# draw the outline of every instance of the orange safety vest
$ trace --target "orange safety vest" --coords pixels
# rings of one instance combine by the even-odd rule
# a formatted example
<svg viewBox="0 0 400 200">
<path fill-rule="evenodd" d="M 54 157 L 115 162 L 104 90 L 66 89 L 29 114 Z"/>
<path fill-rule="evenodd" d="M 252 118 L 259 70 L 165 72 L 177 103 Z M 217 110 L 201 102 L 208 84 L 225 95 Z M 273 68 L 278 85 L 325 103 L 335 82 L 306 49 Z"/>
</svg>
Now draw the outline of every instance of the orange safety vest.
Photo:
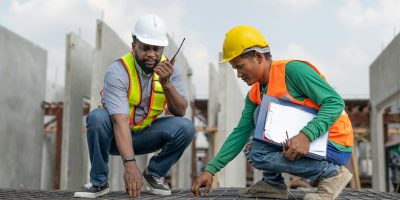
<svg viewBox="0 0 400 200">
<path fill-rule="evenodd" d="M 141 98 L 142 90 L 139 76 L 136 68 L 133 54 L 130 52 L 120 58 L 120 60 L 123 64 L 128 74 L 129 79 L 128 101 L 130 112 L 130 126 L 131 130 L 135 131 L 140 130 L 146 127 L 152 123 L 163 111 L 165 107 L 166 103 L 165 96 L 161 85 L 159 81 L 159 76 L 155 73 L 153 73 L 152 81 L 151 98 L 149 109 L 144 119 L 136 124 L 134 120 L 136 107 L 141 104 Z M 163 54 L 161 60 L 162 61 L 166 60 L 166 58 Z"/>
<path fill-rule="evenodd" d="M 294 60 L 281 60 L 272 62 L 269 77 L 268 88 L 266 94 L 281 99 L 287 100 L 297 104 L 305 106 L 310 108 L 319 110 L 320 106 L 314 102 L 311 98 L 306 98 L 302 101 L 296 99 L 288 92 L 285 78 L 285 74 L 286 64 Z M 329 140 L 344 146 L 353 146 L 354 141 L 353 130 L 350 120 L 347 114 L 343 111 L 338 119 L 331 127 L 329 131 Z M 261 105 L 261 96 L 260 83 L 258 82 L 253 84 L 249 92 L 249 98 L 254 104 Z M 313 65 L 306 61 L 298 60 L 305 63 L 318 73 L 324 80 L 326 80 L 325 76 Z"/>
</svg>

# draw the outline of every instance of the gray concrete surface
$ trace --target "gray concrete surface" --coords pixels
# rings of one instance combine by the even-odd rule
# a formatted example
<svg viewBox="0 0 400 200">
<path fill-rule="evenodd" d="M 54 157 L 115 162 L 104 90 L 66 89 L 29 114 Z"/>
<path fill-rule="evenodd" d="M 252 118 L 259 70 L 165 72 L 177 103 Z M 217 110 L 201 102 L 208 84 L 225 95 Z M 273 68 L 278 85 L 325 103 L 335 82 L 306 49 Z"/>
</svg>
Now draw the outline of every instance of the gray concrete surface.
<svg viewBox="0 0 400 200">
<path fill-rule="evenodd" d="M 42 155 L 41 172 L 40 185 L 40 189 L 54 189 L 54 181 L 55 167 L 55 163 L 56 151 L 55 153 L 56 145 L 56 131 L 51 131 L 53 132 L 45 132 L 42 145 Z M 54 116 L 45 116 L 44 120 L 44 124 L 55 118 Z M 56 127 L 56 125 L 51 126 L 50 124 L 51 127 Z"/>
<path fill-rule="evenodd" d="M 400 57 L 399 59 L 400 51 L 400 33 L 391 42 L 375 60 L 370 67 L 370 91 L 371 113 L 370 123 L 371 129 L 372 161 L 373 165 L 372 182 L 373 189 L 381 191 L 386 191 L 386 168 L 384 142 L 383 118 L 384 110 L 393 103 L 400 99 Z"/>
<path fill-rule="evenodd" d="M 45 97 L 47 54 L 46 50 L 38 46 L 5 28 L 0 25 L 0 78 L 1 82 L 0 87 L 1 92 L 0 105 L 1 112 L 0 119 L 0 187 L 15 188 L 26 188 L 39 189 L 40 185 L 42 154 L 42 141 L 44 137 L 43 124 L 43 112 L 41 104 Z"/>
<path fill-rule="evenodd" d="M 87 164 L 85 156 L 87 156 L 86 145 L 86 135 L 82 131 L 82 127 L 86 127 L 83 122 L 82 124 L 84 99 L 88 100 L 90 94 L 91 74 L 93 66 L 94 54 L 94 48 L 74 34 L 72 33 L 67 35 L 66 42 L 66 62 L 65 85 L 63 120 L 62 149 L 61 174 L 61 181 L 60 183 L 61 189 L 78 189 L 86 182 L 87 170 L 86 172 Z"/>
<path fill-rule="evenodd" d="M 172 182 L 173 188 L 179 188 L 186 189 L 191 187 L 191 171 L 192 167 L 190 163 L 191 163 L 191 145 L 187 147 L 187 148 L 181 157 L 176 164 L 172 167 L 170 171 Z M 183 80 L 185 87 L 186 96 L 189 102 L 188 107 L 186 111 L 185 117 L 191 120 L 192 114 L 192 107 L 190 102 L 194 102 L 194 93 L 195 95 L 194 87 L 191 82 L 192 70 L 188 62 L 183 53 L 182 49 L 181 49 L 179 53 L 176 57 L 174 67 L 179 69 L 182 73 L 183 77 Z M 182 40 L 177 41 L 178 43 L 174 42 L 171 37 L 168 36 L 169 44 L 164 50 L 163 54 L 168 58 L 172 58 L 179 46 Z M 184 43 L 182 48 L 186 45 Z"/>
<path fill-rule="evenodd" d="M 100 97 L 99 93 L 103 87 L 104 76 L 106 71 L 111 63 L 130 51 L 131 49 L 130 45 L 126 44 L 109 26 L 100 20 L 97 20 L 96 43 L 96 53 L 95 66 L 92 72 L 91 97 L 91 109 L 97 108 L 100 104 Z"/>
<path fill-rule="evenodd" d="M 218 113 L 220 109 L 220 107 L 218 101 L 219 85 L 218 87 L 219 82 L 218 77 L 218 72 L 213 64 L 210 63 L 209 68 L 209 82 L 208 91 L 207 118 L 207 123 L 208 127 L 215 127 L 215 129 L 218 125 Z M 209 145 L 210 147 L 208 152 L 208 156 L 209 160 L 213 158 L 216 153 L 215 149 L 218 147 L 214 146 L 217 144 L 211 139 L 213 138 L 209 137 Z M 211 135 L 215 135 L 214 136 L 218 134 L 218 132 L 216 132 Z"/>
<path fill-rule="evenodd" d="M 125 54 L 131 50 L 130 45 L 128 46 L 114 31 L 114 30 L 102 21 L 97 19 L 96 34 L 96 48 L 95 59 L 94 61 L 95 65 L 92 72 L 91 95 L 91 110 L 97 108 L 100 104 L 100 97 L 99 93 L 103 87 L 105 73 L 111 63 Z M 110 185 L 112 190 L 120 190 L 124 189 L 123 174 L 123 168 L 120 156 L 110 156 L 109 166 L 110 172 L 109 176 L 110 180 Z M 142 156 L 136 160 L 141 163 L 139 167 L 143 168 L 147 158 Z"/>
<path fill-rule="evenodd" d="M 218 98 L 220 109 L 218 115 L 218 128 L 219 132 L 216 138 L 217 147 L 216 151 L 218 152 L 220 148 L 226 139 L 237 125 L 240 119 L 242 110 L 244 107 L 244 97 L 241 93 L 240 90 L 235 73 L 229 63 L 219 64 L 219 91 Z M 246 183 L 246 160 L 243 153 L 240 153 L 237 157 L 228 164 L 222 171 L 217 174 L 220 187 L 245 187 Z"/>
</svg>

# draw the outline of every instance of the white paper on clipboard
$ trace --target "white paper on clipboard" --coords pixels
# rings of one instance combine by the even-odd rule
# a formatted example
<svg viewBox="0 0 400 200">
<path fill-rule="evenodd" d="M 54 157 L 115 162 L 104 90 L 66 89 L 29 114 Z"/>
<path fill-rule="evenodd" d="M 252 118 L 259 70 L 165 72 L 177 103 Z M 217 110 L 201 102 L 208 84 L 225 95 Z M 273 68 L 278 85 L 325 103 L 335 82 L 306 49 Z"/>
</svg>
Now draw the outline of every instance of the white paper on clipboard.
<svg viewBox="0 0 400 200">
<path fill-rule="evenodd" d="M 264 132 L 264 136 L 268 139 L 278 143 L 285 141 L 286 137 L 286 130 L 290 138 L 298 134 L 307 124 L 309 122 L 315 117 L 315 114 L 311 113 L 295 107 L 288 106 L 277 104 L 279 103 L 271 102 L 269 103 L 267 116 L 265 121 Z M 326 158 L 327 145 L 328 139 L 328 134 L 324 134 L 318 138 L 311 143 L 309 152 Z"/>
</svg>

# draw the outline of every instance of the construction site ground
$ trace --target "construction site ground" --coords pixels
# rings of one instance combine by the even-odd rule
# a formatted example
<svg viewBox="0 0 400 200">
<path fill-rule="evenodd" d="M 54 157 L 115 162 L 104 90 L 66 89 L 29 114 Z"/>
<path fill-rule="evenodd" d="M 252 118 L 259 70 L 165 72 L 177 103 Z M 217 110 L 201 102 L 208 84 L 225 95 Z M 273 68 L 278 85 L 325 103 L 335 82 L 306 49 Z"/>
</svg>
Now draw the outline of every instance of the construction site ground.
<svg viewBox="0 0 400 200">
<path fill-rule="evenodd" d="M 235 199 L 239 200 L 250 199 L 267 199 L 265 198 L 243 198 L 238 196 L 239 188 L 216 188 L 206 197 L 202 196 L 197 198 L 193 196 L 190 190 L 177 189 L 172 191 L 172 195 L 168 196 L 163 196 L 153 195 L 148 192 L 143 192 L 141 196 L 136 199 L 162 199 L 166 200 L 185 199 L 211 199 L 226 200 Z M 60 190 L 53 190 L 49 191 L 37 190 L 15 189 L 0 189 L 0 199 L 39 199 L 43 200 L 50 199 L 71 199 L 78 200 L 78 198 L 73 198 L 74 191 Z M 377 199 L 381 200 L 392 199 L 400 199 L 400 193 L 390 193 L 378 192 L 371 190 L 355 190 L 346 188 L 337 199 L 347 200 L 352 199 Z M 97 198 L 99 199 L 129 199 L 127 195 L 124 191 L 113 191 L 105 195 Z M 299 189 L 291 189 L 289 192 L 289 199 L 302 199 L 307 191 Z"/>
</svg>

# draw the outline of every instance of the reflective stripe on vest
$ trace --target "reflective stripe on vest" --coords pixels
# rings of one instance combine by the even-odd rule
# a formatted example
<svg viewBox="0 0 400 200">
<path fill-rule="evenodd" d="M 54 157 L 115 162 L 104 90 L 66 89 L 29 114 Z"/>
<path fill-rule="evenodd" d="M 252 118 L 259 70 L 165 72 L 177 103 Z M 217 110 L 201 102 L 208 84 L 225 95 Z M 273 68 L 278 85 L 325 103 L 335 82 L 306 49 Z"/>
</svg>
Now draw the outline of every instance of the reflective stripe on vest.
<svg viewBox="0 0 400 200">
<path fill-rule="evenodd" d="M 135 131 L 140 130 L 151 124 L 163 111 L 165 107 L 166 102 L 162 87 L 159 81 L 159 76 L 154 73 L 152 78 L 151 97 L 149 108 L 148 112 L 144 119 L 136 124 L 134 120 L 136 107 L 141 104 L 141 100 L 142 90 L 140 80 L 135 64 L 134 58 L 132 52 L 120 57 L 120 59 L 128 73 L 129 79 L 128 101 L 130 112 L 130 128 Z M 163 54 L 161 61 L 167 60 Z"/>
<path fill-rule="evenodd" d="M 306 98 L 302 101 L 296 99 L 288 92 L 286 83 L 285 74 L 286 64 L 294 60 L 281 60 L 279 61 L 273 61 L 270 68 L 267 95 L 286 100 L 301 105 L 311 108 L 319 110 L 320 106 L 314 102 L 311 98 Z M 329 140 L 344 146 L 353 146 L 354 140 L 353 129 L 349 118 L 347 114 L 343 111 L 336 122 L 332 125 L 329 131 Z M 262 100 L 261 101 L 261 96 L 260 83 L 258 82 L 253 84 L 249 92 L 249 97 L 251 101 L 255 104 L 260 105 Z M 325 81 L 326 79 L 322 73 L 314 66 L 310 62 L 305 61 L 297 60 L 305 63 L 318 73 Z"/>
</svg>

